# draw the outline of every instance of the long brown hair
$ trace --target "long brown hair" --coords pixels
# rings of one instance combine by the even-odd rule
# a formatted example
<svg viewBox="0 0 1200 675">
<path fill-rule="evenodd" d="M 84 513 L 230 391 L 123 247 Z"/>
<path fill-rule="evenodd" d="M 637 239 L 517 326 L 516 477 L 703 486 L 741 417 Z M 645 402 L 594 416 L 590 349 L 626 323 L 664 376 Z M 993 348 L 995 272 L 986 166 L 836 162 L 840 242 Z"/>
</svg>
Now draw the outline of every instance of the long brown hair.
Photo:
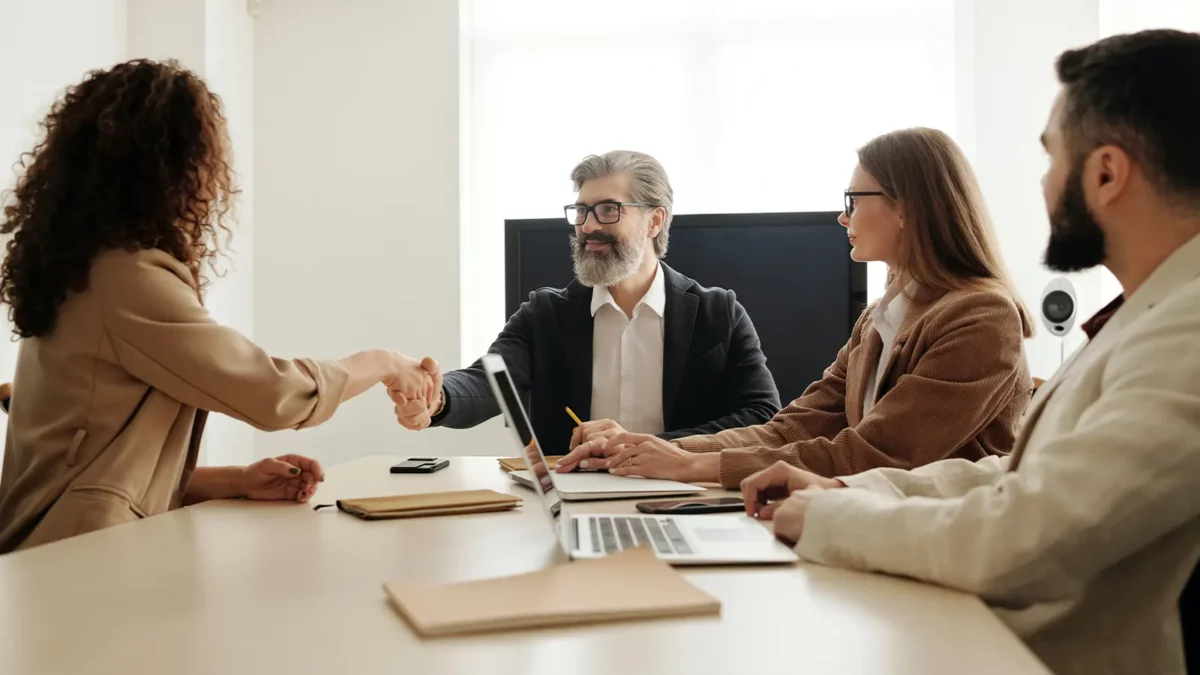
<svg viewBox="0 0 1200 675">
<path fill-rule="evenodd" d="M 69 88 L 43 119 L 44 139 L 21 159 L 22 172 L 12 193 L 4 196 L 0 233 L 8 235 L 7 256 L 0 271 L 0 301 L 9 306 L 8 314 L 18 337 L 45 336 L 54 330 L 58 309 L 70 292 L 85 291 L 93 259 L 104 249 L 162 249 L 189 267 L 200 291 L 207 281 L 201 269 L 220 254 L 219 234 L 230 234 L 224 221 L 236 192 L 229 162 L 227 129 L 220 102 L 199 77 L 174 63 L 134 60 L 88 74 L 82 82 Z"/>
<path fill-rule="evenodd" d="M 889 270 L 889 284 L 900 270 L 922 286 L 947 291 L 971 289 L 997 284 L 1010 295 L 1022 319 L 1024 337 L 1033 337 L 1033 321 L 1001 261 L 995 234 L 974 173 L 961 150 L 947 134 L 936 129 L 912 128 L 889 133 L 873 139 L 858 151 L 860 167 L 879 182 L 886 197 L 902 210 L 905 226 L 901 236 L 901 261 L 896 269 Z"/>
</svg>

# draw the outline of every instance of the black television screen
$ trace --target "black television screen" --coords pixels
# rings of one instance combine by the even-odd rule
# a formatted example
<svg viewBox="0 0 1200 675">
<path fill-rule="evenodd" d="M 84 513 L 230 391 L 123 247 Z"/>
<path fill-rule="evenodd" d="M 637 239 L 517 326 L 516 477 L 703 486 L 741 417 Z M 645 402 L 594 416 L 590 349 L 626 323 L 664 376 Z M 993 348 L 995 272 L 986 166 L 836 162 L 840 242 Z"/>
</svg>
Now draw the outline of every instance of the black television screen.
<svg viewBox="0 0 1200 675">
<path fill-rule="evenodd" d="M 672 222 L 668 252 L 663 262 L 701 284 L 733 290 L 753 321 L 784 405 L 798 397 L 809 384 L 821 377 L 849 336 L 853 324 L 867 303 L 866 264 L 852 261 L 846 232 L 837 222 L 838 212 L 803 212 L 792 213 L 677 215 Z M 506 313 L 511 316 L 534 289 L 565 286 L 574 278 L 568 238 L 574 230 L 563 218 L 506 221 Z"/>
</svg>

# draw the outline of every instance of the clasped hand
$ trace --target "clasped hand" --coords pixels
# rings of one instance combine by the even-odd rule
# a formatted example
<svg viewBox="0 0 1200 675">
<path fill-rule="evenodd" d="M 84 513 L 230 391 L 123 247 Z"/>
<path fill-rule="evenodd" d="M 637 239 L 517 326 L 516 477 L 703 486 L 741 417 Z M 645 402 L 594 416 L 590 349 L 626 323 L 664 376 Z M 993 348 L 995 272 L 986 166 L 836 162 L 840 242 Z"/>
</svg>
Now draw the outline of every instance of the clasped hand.
<svg viewBox="0 0 1200 675">
<path fill-rule="evenodd" d="M 419 430 L 429 427 L 432 417 L 443 407 L 442 395 L 443 377 L 438 363 L 428 356 L 419 362 L 408 357 L 403 357 L 407 362 L 402 361 L 392 378 L 384 382 L 387 387 L 387 392 L 394 405 L 394 411 L 398 422 L 407 429 Z"/>
<path fill-rule="evenodd" d="M 713 458 L 689 452 L 670 442 L 653 435 L 626 432 L 616 423 L 608 420 L 586 423 L 577 429 L 572 438 L 573 449 L 558 462 L 556 471 L 560 473 L 583 469 L 606 469 L 614 475 L 656 478 L 686 482 L 702 482 L 714 480 L 715 469 L 704 464 Z"/>
</svg>

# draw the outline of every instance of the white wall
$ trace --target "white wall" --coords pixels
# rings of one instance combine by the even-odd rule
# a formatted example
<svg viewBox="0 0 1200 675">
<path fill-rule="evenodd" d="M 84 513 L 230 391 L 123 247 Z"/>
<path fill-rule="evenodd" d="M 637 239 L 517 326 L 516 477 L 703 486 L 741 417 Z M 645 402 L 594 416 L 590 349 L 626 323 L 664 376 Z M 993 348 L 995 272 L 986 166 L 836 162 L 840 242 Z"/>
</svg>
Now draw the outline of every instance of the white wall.
<svg viewBox="0 0 1200 675">
<path fill-rule="evenodd" d="M 254 254 L 253 203 L 254 191 L 254 19 L 248 14 L 245 0 L 206 0 L 204 20 L 205 34 L 204 75 L 211 90 L 221 97 L 231 139 L 233 167 L 240 192 L 235 200 L 231 227 L 233 234 L 229 244 L 229 259 L 222 264 L 223 277 L 213 280 L 206 302 L 215 319 L 233 327 L 253 339 Z M 254 461 L 255 431 L 246 425 L 223 416 L 212 416 L 206 429 L 201 460 L 210 465 L 243 464 Z"/>
<path fill-rule="evenodd" d="M 1041 292 L 1053 275 L 1041 263 L 1050 230 L 1040 180 L 1049 164 L 1037 137 L 1042 133 L 1058 88 L 1053 62 L 1061 51 L 1096 40 L 1098 28 L 1097 0 L 1011 0 L 1002 3 L 991 0 L 959 0 L 957 27 L 959 138 L 973 163 L 998 232 L 1002 254 L 1027 305 L 1039 317 Z M 1060 366 L 1061 342 L 1042 327 L 1038 318 L 1038 335 L 1025 345 L 1033 376 L 1047 378 Z M 1079 313 L 1085 318 L 1104 305 L 1100 270 L 1070 276 L 1079 294 Z M 1077 328 L 1068 339 L 1067 352 L 1084 339 Z"/>
<path fill-rule="evenodd" d="M 205 0 L 127 0 L 127 40 L 126 51 L 128 58 L 144 58 L 158 60 L 172 58 L 178 60 L 181 66 L 192 70 L 203 76 L 205 64 Z"/>
<path fill-rule="evenodd" d="M 215 319 L 253 337 L 253 233 L 251 228 L 253 156 L 253 90 L 254 20 L 247 12 L 245 0 L 128 0 L 128 58 L 174 59 L 205 79 L 210 89 L 222 99 L 231 137 L 233 166 L 241 191 L 234 203 L 234 215 L 229 224 L 233 230 L 232 247 L 220 265 L 221 276 L 213 276 L 205 302 Z M 255 432 L 245 424 L 215 414 L 207 425 L 199 462 L 211 465 L 244 464 L 254 460 Z"/>
<path fill-rule="evenodd" d="M 457 3 L 449 0 L 340 0 L 267 0 L 257 20 L 255 54 L 255 339 L 278 356 L 340 357 L 365 348 L 390 347 L 416 356 L 430 354 L 448 367 L 459 365 L 459 20 Z M 408 432 L 396 425 L 390 402 L 379 388 L 345 405 L 329 423 L 317 429 L 258 436 L 256 450 L 261 455 L 301 451 L 331 463 L 376 452 L 460 454 L 513 451 L 493 430 Z"/>
<path fill-rule="evenodd" d="M 1193 0 L 1098 0 L 1100 16 L 1099 32 L 1102 37 L 1115 34 L 1155 28 L 1170 28 L 1193 31 L 1200 31 L 1200 3 Z"/>
<path fill-rule="evenodd" d="M 125 57 L 126 1 L 118 0 L 0 0 L 0 194 L 14 188 L 16 175 L 13 166 L 21 153 L 31 150 L 41 135 L 38 125 L 54 102 L 67 86 L 81 81 L 89 70 L 109 66 Z M 0 323 L 0 381 L 12 381 L 18 345 L 11 340 L 11 326 L 4 306 Z M 0 423 L 0 443 L 3 443 L 4 425 Z"/>
</svg>

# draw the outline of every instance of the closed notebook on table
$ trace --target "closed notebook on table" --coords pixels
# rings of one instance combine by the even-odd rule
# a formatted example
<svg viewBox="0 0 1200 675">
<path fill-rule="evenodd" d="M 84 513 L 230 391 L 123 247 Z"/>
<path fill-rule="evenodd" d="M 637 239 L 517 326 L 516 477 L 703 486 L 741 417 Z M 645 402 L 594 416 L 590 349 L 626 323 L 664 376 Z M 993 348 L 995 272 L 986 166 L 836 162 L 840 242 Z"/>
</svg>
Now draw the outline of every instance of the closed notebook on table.
<svg viewBox="0 0 1200 675">
<path fill-rule="evenodd" d="M 338 500 L 336 504 L 339 510 L 369 520 L 488 512 L 510 510 L 521 504 L 521 498 L 486 489 L 480 490 L 457 491 Z"/>
<path fill-rule="evenodd" d="M 524 459 L 519 457 L 512 457 L 510 458 L 499 458 L 498 461 L 503 469 L 510 472 L 526 470 L 528 468 Z M 553 470 L 562 456 L 553 455 L 546 458 L 548 469 Z"/>
<path fill-rule="evenodd" d="M 570 562 L 539 571 L 515 576 L 441 585 L 427 585 L 408 582 L 385 583 L 385 589 L 390 601 L 418 635 L 432 637 L 499 631 L 646 619 L 720 614 L 720 601 L 691 584 L 682 574 L 658 558 L 646 547 L 627 550 L 599 559 Z"/>
</svg>

